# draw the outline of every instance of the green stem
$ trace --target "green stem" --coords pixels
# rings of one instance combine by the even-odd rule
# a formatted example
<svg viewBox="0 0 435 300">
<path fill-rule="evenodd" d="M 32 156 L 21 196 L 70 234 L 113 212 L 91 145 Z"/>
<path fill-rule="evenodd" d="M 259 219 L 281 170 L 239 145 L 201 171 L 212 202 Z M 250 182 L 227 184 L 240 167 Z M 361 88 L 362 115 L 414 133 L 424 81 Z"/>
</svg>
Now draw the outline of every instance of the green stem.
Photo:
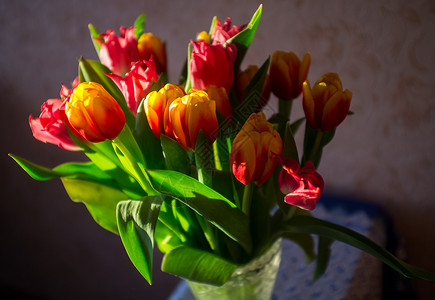
<svg viewBox="0 0 435 300">
<path fill-rule="evenodd" d="M 290 120 L 290 115 L 292 107 L 293 100 L 285 100 L 279 99 L 278 102 L 278 109 L 279 113 L 285 117 L 289 120 Z"/>
<path fill-rule="evenodd" d="M 135 174 L 131 174 L 137 181 L 147 194 L 149 196 L 155 195 L 159 195 L 160 194 L 156 191 L 154 189 L 151 185 L 145 174 L 138 165 L 136 161 L 127 147 L 123 144 L 121 140 L 118 137 L 113 140 L 113 142 L 127 159 L 133 169 Z"/>
<path fill-rule="evenodd" d="M 248 217 L 250 214 L 250 210 L 252 190 L 253 188 L 253 182 L 252 184 L 251 182 L 246 185 L 245 184 L 244 190 L 242 202 L 242 210 Z"/>
<path fill-rule="evenodd" d="M 302 166 L 303 164 L 304 166 L 306 161 L 311 161 L 314 163 L 315 163 L 314 161 L 317 153 L 319 150 L 321 143 L 323 135 L 323 133 L 321 130 L 317 130 L 317 132 L 313 146 L 308 156 L 306 158 L 304 154 L 304 158 L 302 162 Z"/>
<path fill-rule="evenodd" d="M 219 155 L 218 139 L 217 138 L 213 144 L 213 150 L 214 156 L 215 166 L 217 170 L 223 170 Z"/>
</svg>

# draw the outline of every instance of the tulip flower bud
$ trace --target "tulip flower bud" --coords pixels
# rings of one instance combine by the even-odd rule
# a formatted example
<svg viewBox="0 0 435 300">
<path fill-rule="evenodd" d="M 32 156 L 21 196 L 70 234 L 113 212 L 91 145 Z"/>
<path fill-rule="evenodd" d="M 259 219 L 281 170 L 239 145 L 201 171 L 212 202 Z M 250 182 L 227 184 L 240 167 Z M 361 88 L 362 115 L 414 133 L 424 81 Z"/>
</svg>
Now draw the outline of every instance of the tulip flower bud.
<svg viewBox="0 0 435 300">
<path fill-rule="evenodd" d="M 167 84 L 158 91 L 154 91 L 148 94 L 145 100 L 144 105 L 145 113 L 147 117 L 149 125 L 154 134 L 158 138 L 160 138 L 160 134 L 163 134 L 172 138 L 175 138 L 173 132 L 171 123 L 169 121 L 169 108 L 172 102 L 177 98 L 182 97 L 186 94 L 183 88 L 180 86 L 172 84 Z"/>
<path fill-rule="evenodd" d="M 232 112 L 233 113 L 231 104 L 229 101 L 228 95 L 224 87 L 218 87 L 214 85 L 209 85 L 206 90 L 207 93 L 210 99 L 215 101 L 217 110 L 228 120 L 230 120 L 232 116 Z"/>
<path fill-rule="evenodd" d="M 155 68 L 155 63 L 152 59 L 149 61 L 144 60 L 142 61 L 138 61 L 132 64 L 131 70 L 122 77 L 113 73 L 111 74 L 104 74 L 112 79 L 115 84 L 116 84 L 123 94 L 129 108 L 132 113 L 136 116 L 138 108 L 143 99 L 148 93 L 153 83 L 157 81 L 158 77 Z"/>
<path fill-rule="evenodd" d="M 236 82 L 236 90 L 238 97 L 241 101 L 243 99 L 244 91 L 251 81 L 259 69 L 256 65 L 250 65 L 243 71 L 239 71 Z M 260 111 L 267 103 L 270 97 L 271 90 L 270 85 L 270 80 L 269 75 L 267 75 L 264 84 L 260 100 L 258 104 L 257 111 Z"/>
<path fill-rule="evenodd" d="M 312 88 L 311 88 L 308 80 L 303 83 L 303 107 L 307 121 L 312 128 L 327 131 L 334 129 L 345 119 L 349 111 L 352 95 L 352 93 L 348 90 L 343 91 L 342 83 L 337 73 L 327 73 L 318 79 Z"/>
<path fill-rule="evenodd" d="M 234 75 L 233 68 L 237 52 L 237 48 L 233 44 L 229 44 L 225 47 L 222 45 L 209 45 L 202 41 L 200 42 L 196 42 L 192 41 L 193 48 L 190 63 L 190 72 L 192 84 L 192 87 L 196 89 L 205 90 L 210 85 L 214 85 L 220 87 L 224 87 L 228 94 L 233 83 Z"/>
<path fill-rule="evenodd" d="M 170 106 L 169 113 L 170 122 L 176 139 L 183 148 L 187 150 L 191 149 L 195 150 L 196 141 L 199 131 L 202 130 L 208 137 L 211 143 L 216 139 L 218 131 L 218 124 L 216 114 L 216 101 L 210 100 L 208 94 L 204 91 L 200 91 L 193 89 L 191 89 L 188 94 L 182 97 L 175 99 Z"/>
<path fill-rule="evenodd" d="M 113 30 L 109 30 L 105 33 L 99 33 L 99 38 L 95 40 L 100 44 L 101 50 L 100 48 L 99 56 L 101 63 L 108 67 L 112 72 L 120 76 L 124 76 L 130 69 L 131 63 L 140 60 L 136 37 L 135 36 L 133 27 L 128 28 L 120 27 L 120 36 L 117 36 Z"/>
<path fill-rule="evenodd" d="M 211 37 L 213 46 L 214 45 L 221 44 L 223 44 L 229 39 L 237 34 L 246 28 L 246 24 L 239 27 L 235 25 L 231 26 L 231 18 L 227 17 L 223 25 L 221 25 L 220 20 L 216 20 L 215 26 L 214 26 Z"/>
<path fill-rule="evenodd" d="M 207 44 L 210 44 L 211 39 L 210 34 L 209 34 L 205 31 L 200 32 L 197 36 L 197 41 L 202 41 Z"/>
<path fill-rule="evenodd" d="M 114 98 L 99 84 L 94 82 L 83 82 L 76 87 L 71 95 L 70 99 L 66 102 L 65 111 L 67 117 L 72 127 L 82 136 L 87 140 L 94 143 L 116 138 L 123 128 L 125 123 L 125 117 L 121 108 Z"/>
<path fill-rule="evenodd" d="M 302 61 L 292 52 L 287 53 L 282 51 L 275 51 L 272 56 L 270 68 L 271 91 L 281 100 L 291 100 L 296 98 L 302 92 L 302 83 L 306 80 L 310 63 L 310 54 L 306 53 L 303 58 Z"/>
<path fill-rule="evenodd" d="M 149 60 L 152 55 L 156 62 L 156 68 L 158 74 L 166 72 L 167 66 L 167 61 L 165 45 L 158 36 L 156 36 L 151 33 L 144 33 L 139 37 L 138 44 L 138 49 L 140 56 L 142 60 Z"/>
<path fill-rule="evenodd" d="M 286 195 L 284 201 L 289 204 L 293 205 L 306 210 L 312 210 L 315 208 L 316 204 L 320 198 L 324 188 L 324 181 L 320 174 L 316 171 L 312 162 L 308 160 L 303 168 L 300 167 L 297 161 L 284 157 L 277 157 L 282 166 L 282 167 L 279 177 L 279 184 L 281 192 Z"/>
<path fill-rule="evenodd" d="M 76 145 L 68 133 L 66 125 L 68 126 L 67 122 L 64 117 L 65 112 L 62 109 L 63 100 L 59 99 L 48 99 L 41 107 L 41 115 L 37 118 L 29 117 L 29 123 L 34 137 L 39 140 L 45 143 L 51 143 L 59 146 L 60 148 L 71 151 L 77 151 L 82 149 Z"/>
<path fill-rule="evenodd" d="M 245 185 L 253 181 L 259 185 L 265 182 L 272 174 L 278 162 L 274 158 L 275 155 L 281 155 L 283 146 L 282 140 L 277 131 L 273 129 L 272 124 L 267 121 L 264 113 L 260 112 L 251 115 L 245 123 L 233 141 L 230 158 L 233 173 L 236 178 Z"/>
</svg>

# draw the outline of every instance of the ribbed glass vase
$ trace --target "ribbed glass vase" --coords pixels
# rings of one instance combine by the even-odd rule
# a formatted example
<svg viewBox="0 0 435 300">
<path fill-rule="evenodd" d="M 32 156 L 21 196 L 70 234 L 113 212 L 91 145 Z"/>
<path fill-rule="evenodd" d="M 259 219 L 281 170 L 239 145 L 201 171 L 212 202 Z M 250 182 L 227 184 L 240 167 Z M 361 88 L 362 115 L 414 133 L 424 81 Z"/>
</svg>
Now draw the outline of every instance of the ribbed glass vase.
<svg viewBox="0 0 435 300">
<path fill-rule="evenodd" d="M 276 277 L 281 260 L 281 240 L 278 240 L 262 255 L 245 265 L 238 268 L 224 285 L 220 286 L 216 286 L 200 283 L 188 281 L 187 282 L 193 294 L 197 300 L 241 300 L 245 299 L 254 300 L 267 300 L 271 298 Z"/>
</svg>

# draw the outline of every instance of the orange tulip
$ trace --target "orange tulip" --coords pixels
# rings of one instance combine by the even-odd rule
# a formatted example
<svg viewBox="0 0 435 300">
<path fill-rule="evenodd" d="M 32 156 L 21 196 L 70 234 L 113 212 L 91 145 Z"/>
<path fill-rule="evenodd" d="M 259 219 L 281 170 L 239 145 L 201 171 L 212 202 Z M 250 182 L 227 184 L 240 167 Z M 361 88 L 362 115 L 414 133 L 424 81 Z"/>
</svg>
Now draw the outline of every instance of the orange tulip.
<svg viewBox="0 0 435 300">
<path fill-rule="evenodd" d="M 210 99 L 210 100 L 214 100 L 216 103 L 216 108 L 228 121 L 231 119 L 233 111 L 232 108 L 231 104 L 229 101 L 228 95 L 224 87 L 218 87 L 214 85 L 210 85 L 206 87 L 206 91 Z"/>
<path fill-rule="evenodd" d="M 138 49 L 141 59 L 149 60 L 152 54 L 156 63 L 156 67 L 157 73 L 161 73 L 166 72 L 167 66 L 167 61 L 165 45 L 158 36 L 156 36 L 151 33 L 144 33 L 139 37 L 138 44 Z"/>
<path fill-rule="evenodd" d="M 217 136 L 218 130 L 218 124 L 216 114 L 216 102 L 210 99 L 206 91 L 191 89 L 188 94 L 182 97 L 175 99 L 170 106 L 169 113 L 170 122 L 176 139 L 185 150 L 195 149 L 196 141 L 199 131 L 202 130 L 209 138 L 210 142 L 214 142 Z"/>
<path fill-rule="evenodd" d="M 94 82 L 83 82 L 76 87 L 71 95 L 70 99 L 66 102 L 65 111 L 67 117 L 72 127 L 82 136 L 87 140 L 91 142 L 101 142 L 107 139 L 111 140 L 117 137 L 123 128 L 125 123 L 125 117 L 121 108 L 114 98 L 99 84 Z"/>
<path fill-rule="evenodd" d="M 260 185 L 266 181 L 272 174 L 277 164 L 277 160 L 273 158 L 276 155 L 281 155 L 283 146 L 282 140 L 277 131 L 273 129 L 272 124 L 267 121 L 264 113 L 260 112 L 251 115 L 245 123 L 233 141 L 230 158 L 232 166 L 233 173 L 236 178 L 245 185 L 253 181 Z"/>
<path fill-rule="evenodd" d="M 310 54 L 306 53 L 303 58 L 302 61 L 292 52 L 287 53 L 282 51 L 275 51 L 272 56 L 270 68 L 271 91 L 281 100 L 291 100 L 297 97 L 302 92 L 302 83 L 306 80 L 310 63 Z"/>
<path fill-rule="evenodd" d="M 303 83 L 303 107 L 307 121 L 312 128 L 327 131 L 334 129 L 345 119 L 349 111 L 352 95 L 352 93 L 348 90 L 343 91 L 342 83 L 337 73 L 327 73 L 318 79 L 312 89 L 308 80 Z"/>
<path fill-rule="evenodd" d="M 186 94 L 183 88 L 180 86 L 172 84 L 167 84 L 158 91 L 153 91 L 148 94 L 146 98 L 144 103 L 145 113 L 147 117 L 149 125 L 151 129 L 157 138 L 160 138 L 160 134 L 166 135 L 172 138 L 175 138 L 173 134 L 172 127 L 169 121 L 169 108 L 172 102 L 177 98 L 182 97 Z"/>
</svg>

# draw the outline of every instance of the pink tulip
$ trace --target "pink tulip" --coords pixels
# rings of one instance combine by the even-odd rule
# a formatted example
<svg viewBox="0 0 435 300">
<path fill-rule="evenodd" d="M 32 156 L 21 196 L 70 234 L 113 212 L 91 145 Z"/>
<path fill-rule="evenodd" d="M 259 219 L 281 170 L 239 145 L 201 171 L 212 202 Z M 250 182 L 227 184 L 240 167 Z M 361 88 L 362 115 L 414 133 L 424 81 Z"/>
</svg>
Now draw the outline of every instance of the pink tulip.
<svg viewBox="0 0 435 300">
<path fill-rule="evenodd" d="M 145 60 L 134 63 L 130 71 L 124 77 L 114 74 L 105 74 L 109 77 L 114 81 L 122 92 L 126 100 L 128 106 L 131 111 L 135 116 L 137 114 L 137 110 L 142 100 L 148 93 L 153 83 L 158 80 L 158 78 L 155 67 L 155 63 L 152 58 L 148 61 Z"/>
<path fill-rule="evenodd" d="M 223 44 L 229 39 L 234 36 L 241 31 L 246 27 L 246 24 L 239 27 L 235 26 L 236 25 L 231 26 L 231 18 L 227 17 L 227 18 L 223 25 L 220 24 L 220 20 L 217 20 L 213 30 L 211 38 L 212 38 L 212 44 L 215 45 L 219 44 Z"/>
<path fill-rule="evenodd" d="M 192 88 L 200 90 L 205 90 L 210 85 L 214 85 L 218 87 L 224 87 L 227 93 L 229 93 L 233 82 L 234 76 L 233 68 L 237 51 L 235 45 L 229 44 L 225 47 L 221 45 L 213 45 L 207 44 L 203 41 L 195 42 L 191 40 L 193 48 L 190 64 L 190 68 L 192 84 Z"/>
<path fill-rule="evenodd" d="M 99 56 L 101 63 L 108 67 L 112 72 L 120 76 L 124 76 L 130 70 L 132 62 L 135 62 L 140 60 L 137 41 L 133 27 L 128 28 L 120 27 L 120 36 L 118 37 L 113 30 L 109 30 L 105 33 L 101 33 L 97 39 L 96 40 L 101 46 Z"/>
<path fill-rule="evenodd" d="M 282 165 L 282 169 L 279 176 L 279 184 L 281 192 L 286 195 L 283 200 L 289 204 L 293 205 L 306 210 L 313 210 L 321 196 L 324 186 L 324 182 L 322 177 L 315 169 L 311 161 L 307 161 L 302 169 L 297 161 L 284 157 L 279 157 L 278 160 Z"/>
<path fill-rule="evenodd" d="M 30 114 L 29 119 L 29 123 L 34 137 L 38 140 L 45 143 L 51 143 L 59 146 L 60 148 L 71 151 L 77 151 L 81 149 L 73 141 L 69 135 L 66 127 L 65 118 L 66 120 L 65 113 L 63 106 L 63 100 L 59 99 L 48 99 L 41 107 L 41 113 L 39 117 L 34 119 Z"/>
<path fill-rule="evenodd" d="M 71 95 L 75 87 L 80 83 L 79 78 L 78 76 L 77 76 L 72 83 L 72 88 L 70 89 L 66 87 L 63 83 L 61 83 L 62 89 L 61 87 L 60 95 L 62 99 L 65 99 Z"/>
</svg>

